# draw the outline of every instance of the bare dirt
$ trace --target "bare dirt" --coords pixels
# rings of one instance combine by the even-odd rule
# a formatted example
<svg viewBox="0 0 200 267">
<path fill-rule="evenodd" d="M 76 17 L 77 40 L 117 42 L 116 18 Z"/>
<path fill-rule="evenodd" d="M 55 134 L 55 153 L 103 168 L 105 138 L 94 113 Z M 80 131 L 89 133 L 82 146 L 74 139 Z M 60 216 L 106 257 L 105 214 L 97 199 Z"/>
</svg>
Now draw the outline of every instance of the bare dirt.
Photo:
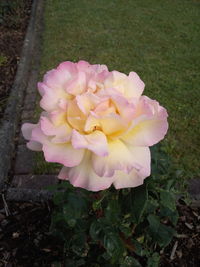
<svg viewBox="0 0 200 267">
<path fill-rule="evenodd" d="M 30 17 L 31 7 L 32 0 L 8 0 L 6 1 L 2 0 L 0 4 L 0 119 L 3 115 L 6 105 L 7 99 L 14 80 L 17 68 L 18 63 L 20 59 L 21 50 L 25 36 L 28 23 Z"/>
</svg>

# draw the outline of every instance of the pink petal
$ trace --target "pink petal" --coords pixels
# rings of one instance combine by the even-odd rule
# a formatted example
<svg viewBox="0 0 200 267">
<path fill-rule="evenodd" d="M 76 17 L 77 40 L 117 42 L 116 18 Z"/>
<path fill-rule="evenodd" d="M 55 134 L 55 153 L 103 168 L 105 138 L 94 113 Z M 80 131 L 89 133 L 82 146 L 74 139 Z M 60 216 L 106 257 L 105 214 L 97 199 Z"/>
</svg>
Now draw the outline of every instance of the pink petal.
<svg viewBox="0 0 200 267">
<path fill-rule="evenodd" d="M 93 170 L 91 166 L 91 158 L 90 160 L 91 154 L 92 153 L 88 152 L 85 155 L 83 160 L 80 165 L 77 166 L 69 169 L 62 169 L 58 177 L 61 179 L 65 179 L 70 181 L 70 183 L 76 187 L 79 187 L 84 188 L 91 191 L 98 191 L 106 189 L 110 187 L 113 181 L 113 179 L 112 178 L 104 177 L 99 177 Z"/>
<path fill-rule="evenodd" d="M 69 94 L 76 95 L 78 95 L 84 92 L 85 89 L 86 91 L 86 74 L 83 72 L 79 72 L 67 83 L 66 90 Z"/>
<path fill-rule="evenodd" d="M 167 119 L 168 115 L 166 111 L 163 107 L 159 106 L 158 102 L 152 100 L 146 97 L 144 98 L 149 101 L 148 102 L 149 106 L 149 111 L 146 112 L 147 109 L 145 109 L 143 115 L 141 111 L 140 112 L 140 116 L 139 116 L 133 120 L 133 123 L 131 127 L 127 133 L 120 137 L 120 139 L 129 144 L 136 146 L 151 146 L 157 143 L 161 140 L 163 139 L 167 132 L 168 128 L 168 124 Z"/>
<path fill-rule="evenodd" d="M 123 120 L 127 122 L 127 123 L 131 121 L 134 117 L 135 110 L 135 106 L 134 104 L 129 102 L 125 97 L 118 95 L 114 95 L 112 98 L 112 100 L 115 104 L 118 112 Z"/>
<path fill-rule="evenodd" d="M 45 110 L 49 112 L 53 111 L 57 109 L 59 109 L 58 108 L 60 104 L 60 100 L 63 99 L 67 100 L 69 97 L 69 96 L 63 89 L 59 88 L 55 90 L 55 89 L 45 87 L 44 89 L 44 93 L 42 98 L 40 102 L 40 106 Z"/>
<path fill-rule="evenodd" d="M 42 144 L 35 141 L 29 141 L 27 144 L 27 146 L 30 150 L 37 151 L 42 151 Z"/>
<path fill-rule="evenodd" d="M 43 150 L 45 158 L 46 161 L 51 162 L 55 162 L 60 163 L 67 167 L 72 167 L 78 165 L 82 161 L 84 154 L 84 149 L 74 149 L 70 143 L 60 144 L 54 144 L 49 142 L 43 145 Z"/>
<path fill-rule="evenodd" d="M 92 65 L 92 68 L 95 72 L 100 73 L 104 72 L 108 72 L 108 69 L 106 65 L 94 64 L 96 65 Z"/>
<path fill-rule="evenodd" d="M 76 96 L 76 101 L 79 108 L 84 114 L 88 115 L 91 109 L 95 109 L 94 108 L 100 100 L 95 94 L 86 92 L 86 93 L 79 95 Z"/>
<path fill-rule="evenodd" d="M 69 102 L 68 105 L 67 114 L 67 118 L 69 123 L 72 127 L 73 128 L 81 132 L 84 128 L 86 117 L 84 113 L 80 110 L 77 104 L 76 99 L 73 99 L 75 100 Z"/>
<path fill-rule="evenodd" d="M 54 69 L 50 71 L 47 72 L 44 76 L 43 82 L 50 88 L 54 89 L 55 90 L 59 88 L 65 89 L 64 88 L 66 83 L 70 80 L 72 76 L 69 70 L 65 68 L 62 68 L 61 64 L 58 68 L 59 69 Z"/>
<path fill-rule="evenodd" d="M 131 147 L 131 151 L 133 155 L 133 159 L 137 164 L 141 166 L 139 169 L 135 168 L 133 168 L 129 174 L 125 173 L 121 171 L 116 171 L 115 175 L 114 176 L 115 179 L 113 183 L 116 189 L 134 187 L 138 186 L 142 184 L 143 184 L 143 180 L 150 175 L 150 152 L 149 148 L 141 147 Z"/>
<path fill-rule="evenodd" d="M 134 98 L 136 97 L 137 98 L 141 96 L 143 92 L 145 85 L 144 83 L 140 78 L 137 73 L 133 72 L 130 72 L 128 77 L 129 79 L 129 84 L 128 89 L 126 93 L 127 97 Z"/>
<path fill-rule="evenodd" d="M 76 64 L 78 71 L 82 71 L 87 72 L 87 70 L 91 68 L 91 66 L 87 61 L 81 60 L 77 63 Z"/>
<path fill-rule="evenodd" d="M 131 149 L 122 142 L 118 140 L 113 140 L 115 141 L 109 141 L 108 146 L 109 151 L 109 155 L 105 157 L 101 157 L 94 154 L 92 157 L 92 163 L 94 170 L 95 171 L 97 175 L 102 176 L 112 177 L 114 174 L 116 170 L 123 170 L 123 171 L 128 173 L 134 168 L 140 169 L 141 168 L 140 163 L 139 163 L 135 160 L 135 156 Z"/>
<path fill-rule="evenodd" d="M 46 90 L 49 90 L 49 88 L 50 87 L 46 86 L 47 85 L 42 82 L 38 82 L 37 86 L 38 88 L 38 90 L 41 96 L 43 96 L 44 95 Z"/>
<path fill-rule="evenodd" d="M 116 189 L 129 188 L 136 187 L 142 185 L 144 179 L 138 175 L 138 172 L 134 169 L 128 174 L 121 171 L 117 171 L 115 174 L 115 182 L 114 180 L 113 184 Z"/>
<path fill-rule="evenodd" d="M 69 168 L 64 166 L 63 166 L 59 173 L 58 178 L 62 180 L 69 180 L 67 178 L 68 176 Z"/>
<path fill-rule="evenodd" d="M 77 149 L 84 148 L 88 149 L 94 152 L 94 153 L 103 157 L 107 155 L 108 155 L 108 150 L 107 139 L 105 135 L 100 131 L 95 131 L 90 134 L 86 135 L 83 135 L 78 132 L 75 130 L 73 130 L 72 137 L 72 143 L 73 147 Z"/>
<path fill-rule="evenodd" d="M 56 143 L 64 143 L 69 141 L 71 137 L 71 129 L 67 123 L 67 122 L 56 127 L 47 117 L 41 117 L 41 121 L 40 119 L 41 124 L 41 128 L 44 134 L 50 136 L 54 136 L 54 137 L 51 141 L 51 142 Z"/>
<path fill-rule="evenodd" d="M 66 61 L 61 63 L 60 63 L 58 67 L 57 68 L 58 71 L 61 71 L 61 73 L 67 72 L 68 74 L 69 72 L 72 77 L 73 75 L 73 74 L 77 72 L 77 70 L 76 63 L 68 61 Z"/>
<path fill-rule="evenodd" d="M 102 129 L 103 132 L 107 135 L 117 135 L 122 133 L 127 127 L 127 123 L 122 119 L 120 115 L 112 113 L 107 115 L 106 116 L 101 118 L 98 120 Z"/>
<path fill-rule="evenodd" d="M 33 141 L 40 142 L 38 143 L 44 144 L 48 142 L 48 140 L 47 136 L 43 133 L 41 129 L 40 125 L 39 123 L 37 127 L 33 129 L 31 139 Z"/>
<path fill-rule="evenodd" d="M 119 92 L 125 97 L 128 99 L 136 98 L 140 97 L 144 89 L 144 84 L 143 82 L 135 72 L 130 72 L 129 76 L 128 76 L 123 73 L 116 71 L 112 71 L 109 75 L 105 81 L 105 88 L 113 88 Z"/>
<path fill-rule="evenodd" d="M 33 129 L 37 127 L 37 124 L 25 123 L 22 125 L 21 131 L 22 130 L 23 137 L 28 140 L 32 139 L 31 138 Z"/>
</svg>

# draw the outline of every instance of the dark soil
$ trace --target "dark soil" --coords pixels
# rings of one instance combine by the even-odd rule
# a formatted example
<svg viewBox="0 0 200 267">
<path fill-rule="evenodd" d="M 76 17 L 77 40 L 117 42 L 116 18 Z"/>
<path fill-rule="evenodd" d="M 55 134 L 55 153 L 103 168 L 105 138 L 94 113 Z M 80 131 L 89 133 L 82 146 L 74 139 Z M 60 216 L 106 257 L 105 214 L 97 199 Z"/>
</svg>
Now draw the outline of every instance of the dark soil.
<svg viewBox="0 0 200 267">
<path fill-rule="evenodd" d="M 54 261 L 58 261 L 62 259 L 62 244 L 54 237 L 49 232 L 51 210 L 50 206 L 43 204 L 21 203 L 8 203 L 8 209 L 1 207 L 0 214 L 0 266 L 21 266 L 25 267 L 34 266 L 50 266 Z"/>
<path fill-rule="evenodd" d="M 49 232 L 51 214 L 52 208 L 50 204 L 17 203 L 5 203 L 3 200 L 0 209 L 0 266 L 49 266 L 53 267 L 55 262 L 63 262 L 63 247 L 61 242 Z M 176 266 L 180 267 L 195 267 L 199 266 L 200 260 L 200 208 L 192 208 L 182 204 L 177 206 L 180 216 L 177 227 L 178 237 L 174 238 L 169 246 L 165 250 L 162 255 L 161 267 L 172 267 Z M 175 242 L 177 245 L 175 252 L 172 258 L 172 253 Z"/>
<path fill-rule="evenodd" d="M 177 237 L 173 239 L 170 245 L 166 248 L 162 257 L 162 262 L 161 266 L 164 267 L 170 266 L 171 267 L 196 267 L 200 266 L 200 208 L 194 207 L 193 208 L 183 204 L 179 204 L 177 207 L 180 216 L 178 222 L 176 229 L 177 233 Z M 174 250 L 174 258 L 173 255 L 173 248 Z"/>
<path fill-rule="evenodd" d="M 20 55 L 30 15 L 31 8 L 31 4 L 32 0 L 1 0 L 0 3 L 0 119 L 3 115 L 4 109 L 5 109 L 8 96 L 14 80 L 17 68 L 18 63 L 20 59 Z"/>
</svg>

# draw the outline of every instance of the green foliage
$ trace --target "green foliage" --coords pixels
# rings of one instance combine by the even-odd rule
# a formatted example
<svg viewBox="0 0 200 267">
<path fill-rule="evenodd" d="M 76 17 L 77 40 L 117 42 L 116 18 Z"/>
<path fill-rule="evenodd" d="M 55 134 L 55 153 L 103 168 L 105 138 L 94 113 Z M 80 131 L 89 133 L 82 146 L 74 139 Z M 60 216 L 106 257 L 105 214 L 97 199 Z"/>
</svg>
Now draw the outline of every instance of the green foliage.
<svg viewBox="0 0 200 267">
<path fill-rule="evenodd" d="M 172 238 L 175 233 L 174 229 L 161 223 L 159 217 L 151 214 L 147 217 L 149 224 L 149 233 L 152 239 L 157 242 L 160 246 L 160 247 L 164 247 L 168 245 Z"/>
<path fill-rule="evenodd" d="M 136 266 L 142 266 L 155 267 L 159 265 L 160 256 L 159 252 L 169 244 L 175 233 L 174 227 L 177 223 L 178 215 L 176 208 L 176 196 L 175 183 L 176 176 L 173 175 L 174 171 L 170 164 L 168 157 L 159 146 L 152 148 L 152 169 L 154 170 L 152 176 L 146 179 L 144 184 L 136 188 L 131 188 L 119 190 L 110 189 L 96 193 L 90 192 L 79 188 L 75 188 L 66 181 L 57 186 L 54 196 L 54 201 L 55 207 L 52 219 L 51 231 L 63 240 L 65 249 L 65 264 L 68 266 Z"/>
</svg>

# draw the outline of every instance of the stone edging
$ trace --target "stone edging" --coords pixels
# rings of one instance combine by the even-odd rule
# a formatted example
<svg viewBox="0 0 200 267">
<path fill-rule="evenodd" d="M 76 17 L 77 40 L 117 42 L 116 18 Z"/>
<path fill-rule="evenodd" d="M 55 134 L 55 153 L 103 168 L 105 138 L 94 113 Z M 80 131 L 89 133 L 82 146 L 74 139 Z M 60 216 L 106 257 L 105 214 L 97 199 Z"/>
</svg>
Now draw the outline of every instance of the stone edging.
<svg viewBox="0 0 200 267">
<path fill-rule="evenodd" d="M 8 174 L 11 168 L 12 164 L 13 156 L 15 152 L 15 138 L 18 127 L 20 117 L 22 109 L 24 97 L 30 73 L 32 66 L 32 55 L 38 43 L 42 22 L 43 6 L 43 0 L 34 0 L 32 6 L 30 19 L 25 38 L 18 67 L 17 72 L 14 83 L 11 90 L 2 122 L 0 130 L 0 190 L 2 191 L 6 188 L 6 184 L 8 180 Z"/>
</svg>

